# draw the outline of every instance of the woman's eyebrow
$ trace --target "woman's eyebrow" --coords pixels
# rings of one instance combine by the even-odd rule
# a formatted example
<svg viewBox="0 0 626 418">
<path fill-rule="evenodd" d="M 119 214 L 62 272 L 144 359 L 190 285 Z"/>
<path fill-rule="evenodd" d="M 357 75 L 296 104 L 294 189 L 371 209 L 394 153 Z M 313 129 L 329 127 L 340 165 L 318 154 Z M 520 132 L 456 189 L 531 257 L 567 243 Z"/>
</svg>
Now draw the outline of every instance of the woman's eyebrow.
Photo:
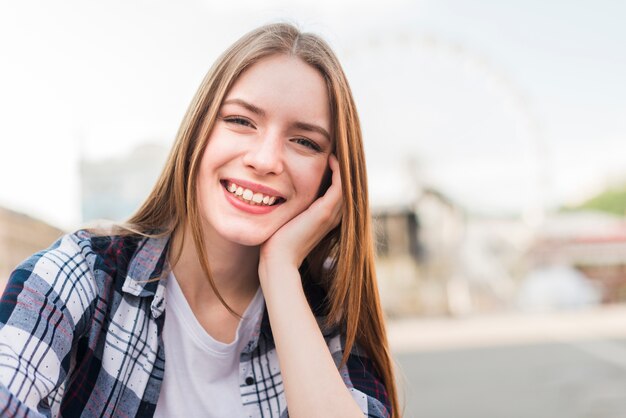
<svg viewBox="0 0 626 418">
<path fill-rule="evenodd" d="M 303 122 L 296 122 L 292 125 L 296 128 L 306 131 L 312 132 L 316 132 L 324 136 L 330 142 L 332 142 L 331 139 L 330 135 L 327 130 L 323 128 L 320 126 Z"/>
<path fill-rule="evenodd" d="M 264 117 L 266 114 L 264 110 L 256 106 L 241 99 L 235 98 L 231 99 L 228 99 L 223 102 L 224 105 L 233 104 L 237 104 L 242 106 L 253 113 L 254 113 L 262 117 Z"/>
<path fill-rule="evenodd" d="M 314 132 L 318 133 L 322 135 L 330 142 L 332 142 L 331 137 L 328 131 L 322 127 L 317 125 L 299 121 L 292 123 L 295 128 L 310 132 Z M 223 101 L 223 105 L 235 104 L 239 105 L 245 108 L 251 112 L 256 114 L 262 117 L 266 116 L 266 112 L 262 109 L 242 99 L 237 98 L 234 98 Z"/>
</svg>

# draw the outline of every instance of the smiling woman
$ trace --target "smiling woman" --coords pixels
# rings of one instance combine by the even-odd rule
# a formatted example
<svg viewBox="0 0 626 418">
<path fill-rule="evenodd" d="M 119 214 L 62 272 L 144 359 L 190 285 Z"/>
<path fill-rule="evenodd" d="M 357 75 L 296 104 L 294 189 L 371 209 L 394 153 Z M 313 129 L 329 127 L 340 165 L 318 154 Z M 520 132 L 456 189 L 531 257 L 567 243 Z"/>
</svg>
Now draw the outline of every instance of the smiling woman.
<svg viewBox="0 0 626 418">
<path fill-rule="evenodd" d="M 147 200 L 130 220 L 109 230 L 81 230 L 63 237 L 49 249 L 31 257 L 13 272 L 0 305 L 0 406 L 0 415 L 18 416 L 287 416 L 362 417 L 399 416 L 394 377 L 376 285 L 363 151 L 359 123 L 349 86 L 337 59 L 323 40 L 284 24 L 266 25 L 242 37 L 219 58 L 201 85 L 183 121 L 165 169 Z"/>
</svg>

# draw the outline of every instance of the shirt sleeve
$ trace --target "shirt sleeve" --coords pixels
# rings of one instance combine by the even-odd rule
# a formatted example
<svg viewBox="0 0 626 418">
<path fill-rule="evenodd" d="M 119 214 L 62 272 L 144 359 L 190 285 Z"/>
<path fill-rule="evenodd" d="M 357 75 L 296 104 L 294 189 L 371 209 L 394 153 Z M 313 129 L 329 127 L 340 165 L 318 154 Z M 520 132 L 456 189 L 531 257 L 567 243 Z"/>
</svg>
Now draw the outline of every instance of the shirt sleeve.
<svg viewBox="0 0 626 418">
<path fill-rule="evenodd" d="M 65 382 L 69 371 L 73 341 L 83 332 L 88 323 L 96 293 L 95 283 L 79 243 L 71 234 L 63 237 L 47 250 L 34 255 L 17 267 L 11 275 L 0 302 L 0 416 L 22 417 L 57 416 Z"/>
<path fill-rule="evenodd" d="M 355 343 L 346 363 L 340 370 L 340 373 L 353 398 L 357 403 L 361 409 L 365 417 L 382 418 L 387 418 L 391 416 L 391 407 L 387 392 L 379 376 L 375 371 L 374 363 L 367 356 L 364 351 L 358 347 Z M 336 364 L 340 364 L 343 355 L 345 340 L 343 336 L 338 335 L 327 341 Z"/>
</svg>

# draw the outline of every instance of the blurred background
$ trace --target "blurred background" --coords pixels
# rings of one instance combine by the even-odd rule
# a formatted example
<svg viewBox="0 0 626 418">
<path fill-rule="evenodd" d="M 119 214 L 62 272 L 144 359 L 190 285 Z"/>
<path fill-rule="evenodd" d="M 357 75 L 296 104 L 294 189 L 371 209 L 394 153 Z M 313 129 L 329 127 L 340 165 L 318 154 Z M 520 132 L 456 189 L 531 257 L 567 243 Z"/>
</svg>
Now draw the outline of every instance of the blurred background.
<svg viewBox="0 0 626 418">
<path fill-rule="evenodd" d="M 362 120 L 377 241 L 379 281 L 407 417 L 596 417 L 626 417 L 626 81 L 626 2 L 615 0 L 582 1 L 392 0 L 381 2 L 316 0 L 219 2 L 206 0 L 60 1 L 27 0 L 0 4 L 0 289 L 17 263 L 63 234 L 95 219 L 123 220 L 146 197 L 164 162 L 184 112 L 205 72 L 221 51 L 248 30 L 270 21 L 288 21 L 324 36 L 338 53 L 352 86 Z"/>
</svg>

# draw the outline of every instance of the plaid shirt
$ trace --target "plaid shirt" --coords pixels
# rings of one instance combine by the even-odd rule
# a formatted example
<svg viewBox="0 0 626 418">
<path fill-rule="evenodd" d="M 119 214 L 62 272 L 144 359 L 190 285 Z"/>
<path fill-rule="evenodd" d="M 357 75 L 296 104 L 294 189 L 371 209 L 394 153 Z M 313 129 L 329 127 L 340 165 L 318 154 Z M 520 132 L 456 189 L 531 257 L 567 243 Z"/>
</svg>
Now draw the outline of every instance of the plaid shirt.
<svg viewBox="0 0 626 418">
<path fill-rule="evenodd" d="M 29 258 L 13 272 L 0 302 L 0 417 L 64 416 L 69 417 L 120 417 L 153 416 L 160 392 L 165 362 L 162 335 L 165 307 L 165 264 L 169 238 L 108 237 L 94 236 L 83 230 L 63 237 L 49 248 Z M 239 369 L 241 400 L 249 417 L 288 417 L 284 389 L 266 309 L 257 323 L 253 337 L 241 353 Z M 369 417 L 388 417 L 390 408 L 386 392 L 369 359 L 356 346 L 340 374 L 365 415 Z M 343 353 L 344 339 L 336 331 L 323 333 L 334 359 L 338 365 Z M 306 288 L 314 312 L 318 312 L 323 295 L 320 288 Z"/>
</svg>

